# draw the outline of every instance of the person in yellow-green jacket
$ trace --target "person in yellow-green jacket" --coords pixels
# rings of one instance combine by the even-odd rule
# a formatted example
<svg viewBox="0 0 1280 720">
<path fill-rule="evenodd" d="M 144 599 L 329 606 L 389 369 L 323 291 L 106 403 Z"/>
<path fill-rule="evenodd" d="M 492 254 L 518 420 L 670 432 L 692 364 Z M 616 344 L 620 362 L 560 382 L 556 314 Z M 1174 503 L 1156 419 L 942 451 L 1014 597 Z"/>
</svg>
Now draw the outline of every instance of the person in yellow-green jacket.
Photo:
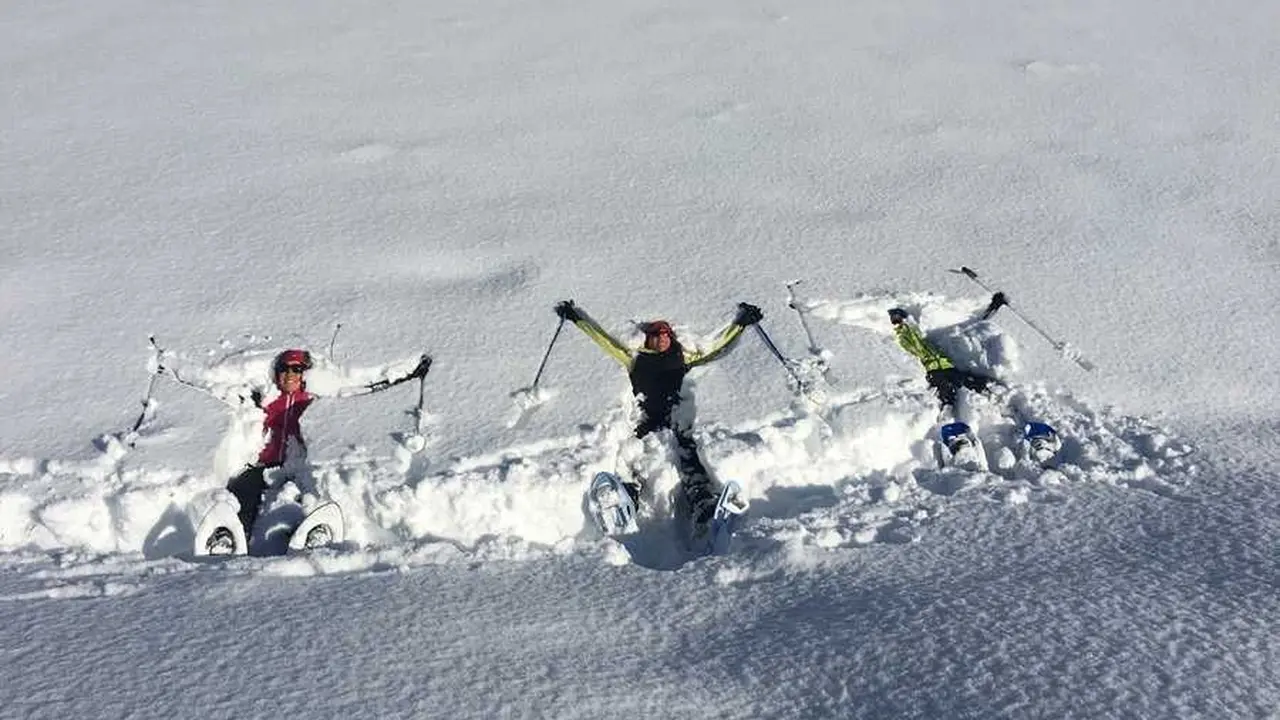
<svg viewBox="0 0 1280 720">
<path fill-rule="evenodd" d="M 664 320 L 654 320 L 641 324 L 645 337 L 642 346 L 635 348 L 628 347 L 613 337 L 571 300 L 565 300 L 555 305 L 555 313 L 564 320 L 571 322 L 626 369 L 641 412 L 641 417 L 634 431 L 638 439 L 660 429 L 670 429 L 675 437 L 681 483 L 694 523 L 708 522 L 718 497 L 710 474 L 700 459 L 696 443 L 692 435 L 691 418 L 678 420 L 672 416 L 681 403 L 681 391 L 685 377 L 690 370 L 723 357 L 736 344 L 744 330 L 763 319 L 759 307 L 741 302 L 734 320 L 717 334 L 709 349 L 702 351 L 687 349 L 680 342 L 669 323 Z M 635 496 L 639 495 L 634 482 L 627 489 Z"/>
<path fill-rule="evenodd" d="M 984 392 L 995 379 L 958 369 L 950 358 L 934 345 L 928 342 L 916 324 L 912 322 L 906 310 L 896 307 L 887 311 L 899 345 L 921 362 L 925 370 L 927 383 L 933 388 L 939 399 L 942 408 L 954 407 L 958 390 L 962 387 L 978 392 Z M 993 316 L 1007 302 L 1004 293 L 996 292 L 979 319 L 986 320 Z"/>
</svg>

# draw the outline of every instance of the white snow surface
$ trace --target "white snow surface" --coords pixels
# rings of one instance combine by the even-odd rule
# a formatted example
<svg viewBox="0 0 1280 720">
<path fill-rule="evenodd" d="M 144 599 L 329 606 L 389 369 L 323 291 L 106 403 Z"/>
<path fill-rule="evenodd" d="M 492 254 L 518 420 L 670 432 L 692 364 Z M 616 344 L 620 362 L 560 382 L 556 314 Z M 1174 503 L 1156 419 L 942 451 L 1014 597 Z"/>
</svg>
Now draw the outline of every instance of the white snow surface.
<svg viewBox="0 0 1280 720">
<path fill-rule="evenodd" d="M 383 3 L 296 2 L 82 3 L 14 1 L 0 20 L 0 74 L 6 87 L 0 178 L 0 717 L 705 718 L 1280 718 L 1280 535 L 1277 266 L 1280 255 L 1280 15 L 1270 2 L 837 2 Z M 263 381 L 276 351 L 305 346 L 318 358 L 309 387 L 322 396 L 435 357 L 425 387 L 425 449 L 412 453 L 416 382 L 365 398 L 322 397 L 303 420 L 311 452 L 307 491 L 339 501 L 348 519 L 344 545 L 305 553 L 212 560 L 191 557 L 193 526 L 256 442 L 247 414 L 161 377 L 134 447 L 127 442 L 156 365 L 149 335 L 175 364 L 226 390 Z M 752 504 L 726 557 L 692 557 L 675 539 L 669 498 L 678 481 L 664 437 L 630 438 L 633 403 L 621 368 L 570 326 L 557 339 L 536 393 L 527 392 L 558 323 L 551 306 L 570 297 L 622 338 L 639 343 L 635 322 L 666 317 L 687 344 L 705 344 L 745 300 L 764 309 L 763 328 L 815 391 L 795 396 L 785 368 L 750 331 L 729 356 L 691 375 L 701 453 L 715 474 L 743 482 Z M 989 473 L 936 468 L 936 405 L 917 362 L 895 345 L 885 311 L 902 305 L 966 366 L 1001 377 L 1008 388 L 965 404 L 988 453 Z M 600 538 L 585 515 L 582 492 L 595 471 L 637 466 L 650 479 L 642 531 L 619 541 Z M 1019 422 L 1049 421 L 1065 440 L 1059 465 L 1045 470 L 1019 458 Z M 991 323 L 968 323 L 989 293 L 950 269 L 964 265 L 1012 299 Z M 831 372 L 821 381 L 785 284 L 801 279 L 797 303 Z"/>
</svg>

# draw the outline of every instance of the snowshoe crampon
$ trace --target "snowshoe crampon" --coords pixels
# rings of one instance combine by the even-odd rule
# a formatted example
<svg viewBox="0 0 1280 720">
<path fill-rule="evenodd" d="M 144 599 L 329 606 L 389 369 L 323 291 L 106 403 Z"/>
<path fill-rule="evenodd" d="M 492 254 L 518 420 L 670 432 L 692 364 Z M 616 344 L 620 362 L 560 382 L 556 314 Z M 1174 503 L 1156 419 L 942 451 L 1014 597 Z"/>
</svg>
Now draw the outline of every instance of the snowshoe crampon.
<svg viewBox="0 0 1280 720">
<path fill-rule="evenodd" d="M 333 538 L 333 533 L 331 528 L 327 525 L 323 524 L 319 524 L 310 529 L 305 536 L 304 545 L 305 549 L 312 549 L 325 546 L 331 543 Z"/>
<path fill-rule="evenodd" d="M 290 551 L 310 550 L 342 543 L 345 539 L 345 520 L 340 508 L 335 502 L 327 501 L 316 507 L 307 514 L 290 537 L 288 547 Z"/>
<path fill-rule="evenodd" d="M 238 505 L 228 497 L 216 499 L 207 509 L 196 524 L 191 551 L 194 556 L 226 556 L 247 553 L 248 543 L 238 516 Z"/>
<path fill-rule="evenodd" d="M 205 542 L 205 553 L 211 556 L 227 556 L 235 554 L 236 548 L 235 536 L 229 528 L 223 527 L 218 527 L 210 534 Z"/>
</svg>

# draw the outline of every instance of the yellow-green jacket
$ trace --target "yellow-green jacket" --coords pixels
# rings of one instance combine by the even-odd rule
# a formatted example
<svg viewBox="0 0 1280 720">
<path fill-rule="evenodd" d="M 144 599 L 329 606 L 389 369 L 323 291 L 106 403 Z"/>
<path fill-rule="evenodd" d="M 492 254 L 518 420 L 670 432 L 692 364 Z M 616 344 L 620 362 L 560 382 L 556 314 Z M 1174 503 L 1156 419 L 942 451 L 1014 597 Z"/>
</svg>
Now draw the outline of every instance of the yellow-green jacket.
<svg viewBox="0 0 1280 720">
<path fill-rule="evenodd" d="M 910 322 L 901 322 L 894 326 L 894 331 L 899 344 L 909 353 L 919 359 L 927 372 L 954 368 L 952 361 L 936 347 L 927 342 L 918 328 Z"/>
<path fill-rule="evenodd" d="M 628 370 L 632 371 L 638 357 L 644 355 L 659 355 L 657 352 L 643 347 L 629 348 L 612 336 L 580 308 L 576 308 L 581 319 L 573 323 L 585 334 Z M 679 349 L 685 368 L 690 369 L 710 362 L 724 355 L 738 339 L 744 330 L 744 326 L 731 323 L 719 332 L 707 351 L 688 350 L 677 342 L 673 342 L 673 346 Z"/>
<path fill-rule="evenodd" d="M 633 392 L 637 397 L 644 416 L 641 426 L 647 430 L 668 426 L 672 409 L 679 403 L 681 387 L 685 376 L 690 369 L 711 362 L 727 353 L 743 333 L 744 326 L 732 322 L 719 332 L 706 351 L 685 349 L 673 336 L 671 346 L 666 352 L 660 352 L 643 347 L 629 348 L 613 337 L 578 307 L 579 319 L 573 323 L 611 356 L 627 369 Z"/>
</svg>

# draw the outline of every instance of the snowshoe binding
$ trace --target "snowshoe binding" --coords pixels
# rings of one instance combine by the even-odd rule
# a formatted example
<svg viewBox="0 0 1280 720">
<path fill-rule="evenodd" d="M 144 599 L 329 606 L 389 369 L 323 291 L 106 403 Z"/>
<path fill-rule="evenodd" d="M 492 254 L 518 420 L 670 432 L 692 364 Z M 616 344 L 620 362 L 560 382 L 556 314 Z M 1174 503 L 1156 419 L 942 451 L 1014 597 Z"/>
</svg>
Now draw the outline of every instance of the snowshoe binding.
<svg viewBox="0 0 1280 720">
<path fill-rule="evenodd" d="M 972 471 L 987 471 L 985 451 L 981 443 L 968 424 L 961 422 L 952 422 L 944 425 L 939 429 L 939 436 L 945 451 L 944 457 L 945 465 Z"/>
<path fill-rule="evenodd" d="M 1048 424 L 1041 422 L 1032 422 L 1025 425 L 1023 437 L 1027 458 L 1043 467 L 1047 467 L 1055 464 L 1062 446 L 1061 439 L 1056 430 Z"/>
</svg>

